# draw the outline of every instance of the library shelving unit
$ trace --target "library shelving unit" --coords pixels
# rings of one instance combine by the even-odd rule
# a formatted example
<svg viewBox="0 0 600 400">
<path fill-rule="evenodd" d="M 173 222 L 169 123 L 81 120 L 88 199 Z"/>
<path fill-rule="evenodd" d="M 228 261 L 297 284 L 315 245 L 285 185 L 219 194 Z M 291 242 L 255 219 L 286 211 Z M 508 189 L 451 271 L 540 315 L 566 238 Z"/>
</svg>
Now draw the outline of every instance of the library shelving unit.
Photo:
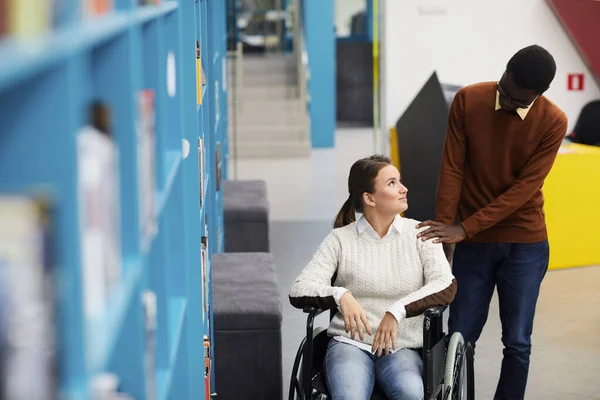
<svg viewBox="0 0 600 400">
<path fill-rule="evenodd" d="M 211 269 L 211 254 L 222 251 L 223 224 L 220 179 L 227 179 L 227 129 L 226 6 L 223 0 L 115 0 L 102 15 L 89 15 L 85 8 L 95 0 L 58 0 L 47 32 L 36 36 L 9 35 L 0 36 L 0 208 L 8 197 L 41 198 L 49 205 L 50 261 L 48 267 L 52 290 L 52 328 L 56 334 L 56 394 L 44 398 L 93 399 L 100 385 L 118 377 L 118 391 L 136 399 L 197 399 L 210 397 L 212 352 Z M 115 150 L 117 165 L 114 177 L 118 267 L 105 285 L 106 271 L 90 273 L 87 266 L 107 254 L 104 247 L 93 248 L 86 237 L 90 216 L 84 213 L 108 195 L 87 196 L 81 182 L 89 175 L 111 177 L 102 170 L 90 171 L 87 155 L 96 155 L 94 145 L 83 155 L 79 141 L 85 126 L 102 126 L 103 121 L 108 127 L 106 136 Z M 100 123 L 90 116 L 91 104 L 101 104 Z M 21 5 L 32 4 L 31 12 L 35 14 L 38 1 L 24 0 Z M 15 0 L 0 0 L 5 9 Z M 149 125 L 153 140 L 145 140 Z M 155 315 L 155 331 L 148 322 Z M 150 117 L 142 115 L 150 107 Z M 0 244 L 0 267 L 3 254 Z"/>
</svg>

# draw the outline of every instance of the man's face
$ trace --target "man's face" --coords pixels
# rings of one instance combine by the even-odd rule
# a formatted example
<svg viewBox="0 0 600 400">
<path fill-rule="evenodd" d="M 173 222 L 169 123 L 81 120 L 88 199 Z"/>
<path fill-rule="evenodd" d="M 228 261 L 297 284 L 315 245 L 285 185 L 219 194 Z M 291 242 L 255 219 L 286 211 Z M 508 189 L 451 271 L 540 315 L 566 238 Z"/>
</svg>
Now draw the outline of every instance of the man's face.
<svg viewBox="0 0 600 400">
<path fill-rule="evenodd" d="M 520 108 L 528 108 L 531 103 L 540 95 L 533 90 L 523 89 L 519 88 L 512 78 L 509 72 L 505 72 L 501 79 L 497 84 L 497 88 L 500 94 L 499 102 L 502 109 L 509 112 L 513 112 Z"/>
</svg>

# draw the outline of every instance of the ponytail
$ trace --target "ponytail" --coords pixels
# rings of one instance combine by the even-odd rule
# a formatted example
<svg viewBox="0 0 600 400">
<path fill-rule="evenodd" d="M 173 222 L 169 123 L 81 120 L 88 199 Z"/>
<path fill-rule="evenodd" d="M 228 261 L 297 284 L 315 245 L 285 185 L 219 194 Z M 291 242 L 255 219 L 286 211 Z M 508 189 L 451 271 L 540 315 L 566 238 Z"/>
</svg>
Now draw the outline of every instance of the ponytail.
<svg viewBox="0 0 600 400">
<path fill-rule="evenodd" d="M 356 220 L 355 213 L 355 208 L 352 196 L 349 196 L 345 202 L 336 216 L 334 224 L 334 228 L 339 228 L 348 225 Z"/>
</svg>

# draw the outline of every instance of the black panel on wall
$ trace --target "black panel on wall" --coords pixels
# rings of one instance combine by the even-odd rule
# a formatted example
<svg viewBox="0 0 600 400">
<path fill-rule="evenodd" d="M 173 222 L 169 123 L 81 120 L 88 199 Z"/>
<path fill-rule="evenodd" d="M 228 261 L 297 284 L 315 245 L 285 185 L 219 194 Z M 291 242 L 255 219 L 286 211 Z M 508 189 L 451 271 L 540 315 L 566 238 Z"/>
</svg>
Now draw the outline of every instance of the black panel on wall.
<svg viewBox="0 0 600 400">
<path fill-rule="evenodd" d="M 398 141 L 400 166 L 403 184 L 409 189 L 409 209 L 404 213 L 406 217 L 422 221 L 435 218 L 435 199 L 447 124 L 447 118 L 449 109 L 445 95 L 436 73 L 433 74 L 398 121 L 396 125 Z"/>
<path fill-rule="evenodd" d="M 337 83 L 337 109 L 336 116 L 338 122 L 344 122 L 372 126 L 373 124 L 373 65 L 372 44 L 367 41 L 362 42 L 338 41 L 336 53 Z"/>
</svg>

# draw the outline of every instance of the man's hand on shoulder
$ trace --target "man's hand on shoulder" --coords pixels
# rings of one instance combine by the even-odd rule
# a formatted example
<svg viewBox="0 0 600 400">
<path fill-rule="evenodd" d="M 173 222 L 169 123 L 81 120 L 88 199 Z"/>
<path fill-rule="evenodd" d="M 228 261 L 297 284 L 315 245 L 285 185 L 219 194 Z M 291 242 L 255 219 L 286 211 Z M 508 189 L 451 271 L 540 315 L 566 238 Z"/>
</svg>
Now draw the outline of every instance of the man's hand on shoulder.
<svg viewBox="0 0 600 400">
<path fill-rule="evenodd" d="M 433 243 L 457 243 L 462 241 L 467 238 L 466 230 L 459 224 L 454 225 L 428 220 L 417 225 L 417 229 L 420 229 L 424 227 L 429 227 L 418 233 L 417 238 L 425 241 L 433 239 Z"/>
</svg>

